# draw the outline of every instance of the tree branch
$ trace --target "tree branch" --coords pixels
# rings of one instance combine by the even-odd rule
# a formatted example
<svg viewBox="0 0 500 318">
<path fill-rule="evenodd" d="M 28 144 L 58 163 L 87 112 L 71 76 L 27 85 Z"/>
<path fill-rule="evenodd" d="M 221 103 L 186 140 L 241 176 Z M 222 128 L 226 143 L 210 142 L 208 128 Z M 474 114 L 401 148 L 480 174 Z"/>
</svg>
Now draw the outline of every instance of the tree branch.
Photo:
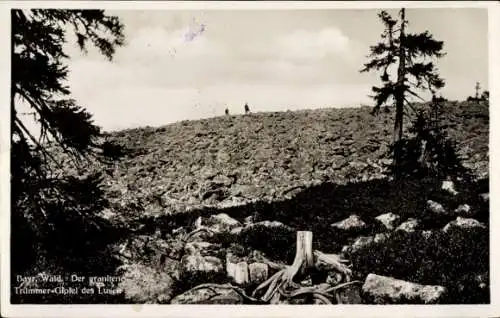
<svg viewBox="0 0 500 318">
<path fill-rule="evenodd" d="M 43 152 L 60 168 L 62 168 L 62 166 L 51 154 L 46 151 L 44 147 L 40 144 L 38 142 L 36 139 L 29 131 L 24 125 L 20 119 L 16 116 L 15 118 L 15 122 L 23 131 L 37 147 L 38 148 Z"/>
</svg>

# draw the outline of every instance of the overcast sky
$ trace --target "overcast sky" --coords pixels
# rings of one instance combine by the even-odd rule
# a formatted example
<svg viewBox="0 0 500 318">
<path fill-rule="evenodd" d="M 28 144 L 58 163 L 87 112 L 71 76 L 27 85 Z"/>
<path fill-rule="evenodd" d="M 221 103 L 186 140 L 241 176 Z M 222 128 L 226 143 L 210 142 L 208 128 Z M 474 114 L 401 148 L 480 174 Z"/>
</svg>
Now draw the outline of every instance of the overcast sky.
<svg viewBox="0 0 500 318">
<path fill-rule="evenodd" d="M 127 44 L 117 50 L 114 62 L 110 63 L 93 50 L 86 55 L 80 52 L 73 43 L 67 46 L 72 58 L 69 64 L 71 73 L 69 80 L 75 98 L 94 115 L 95 122 L 106 130 L 112 130 L 149 125 L 157 126 L 185 119 L 194 119 L 222 115 L 227 106 L 232 114 L 243 113 L 243 104 L 247 101 L 253 111 L 277 111 L 312 108 L 356 106 L 372 102 L 367 96 L 372 85 L 377 84 L 378 76 L 359 72 L 369 52 L 369 47 L 378 41 L 383 27 L 377 16 L 377 10 L 311 10 L 163 11 L 107 11 L 118 16 L 124 24 Z M 439 40 L 445 41 L 444 49 L 448 55 L 436 63 L 447 84 L 441 93 L 449 99 L 463 99 L 474 93 L 474 86 L 477 80 L 486 88 L 488 84 L 488 54 L 487 9 L 408 9 L 409 29 L 416 32 L 428 30 Z"/>
</svg>

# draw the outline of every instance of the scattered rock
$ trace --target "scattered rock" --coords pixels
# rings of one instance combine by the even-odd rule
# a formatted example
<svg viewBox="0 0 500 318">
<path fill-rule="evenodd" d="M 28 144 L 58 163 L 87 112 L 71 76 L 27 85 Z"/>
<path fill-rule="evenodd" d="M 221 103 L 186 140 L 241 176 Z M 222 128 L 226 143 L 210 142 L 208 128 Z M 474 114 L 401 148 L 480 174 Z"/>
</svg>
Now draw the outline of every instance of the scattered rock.
<svg viewBox="0 0 500 318">
<path fill-rule="evenodd" d="M 390 233 L 377 233 L 374 237 L 373 242 L 376 243 L 381 243 L 385 241 L 390 238 Z"/>
<path fill-rule="evenodd" d="M 234 179 L 224 175 L 218 175 L 213 178 L 213 183 L 219 186 L 231 187 L 230 186 L 236 181 Z"/>
<path fill-rule="evenodd" d="M 421 236 L 425 239 L 429 239 L 432 236 L 433 232 L 432 230 L 423 230 L 421 234 L 423 235 Z"/>
<path fill-rule="evenodd" d="M 436 214 L 446 214 L 446 211 L 444 207 L 439 203 L 430 200 L 427 201 L 427 206 L 430 211 Z"/>
<path fill-rule="evenodd" d="M 409 218 L 408 220 L 400 224 L 396 229 L 396 231 L 414 232 L 418 227 L 419 225 L 419 220 L 418 220 L 414 218 Z"/>
<path fill-rule="evenodd" d="M 196 272 L 212 272 L 217 274 L 223 272 L 223 267 L 222 262 L 219 258 L 212 256 L 203 256 L 199 254 L 193 255 L 184 255 L 181 260 L 181 269 L 183 273 L 188 274 L 186 273 L 192 274 Z"/>
<path fill-rule="evenodd" d="M 480 289 L 486 289 L 489 285 L 489 274 L 487 273 L 482 273 L 480 274 L 476 274 L 474 275 L 474 279 Z"/>
<path fill-rule="evenodd" d="M 191 255 L 195 255 L 199 254 L 203 256 L 214 256 L 220 249 L 220 245 L 207 242 L 187 242 L 184 248 L 185 252 L 185 253 Z"/>
<path fill-rule="evenodd" d="M 244 227 L 237 227 L 235 228 L 234 228 L 229 232 L 233 235 L 238 235 L 243 231 Z"/>
<path fill-rule="evenodd" d="M 310 276 L 300 282 L 300 285 L 306 287 L 312 287 L 313 285 L 312 279 Z"/>
<path fill-rule="evenodd" d="M 293 228 L 290 227 L 278 221 L 272 221 L 264 220 L 266 221 L 262 221 L 250 224 L 244 228 L 245 231 L 251 229 L 255 227 L 264 227 L 268 229 L 276 229 L 278 228 L 289 231 L 293 231 Z"/>
<path fill-rule="evenodd" d="M 366 224 L 359 216 L 352 214 L 354 215 L 351 215 L 347 218 L 341 221 L 331 224 L 331 227 L 337 228 L 343 230 L 361 230 L 365 228 L 366 228 Z"/>
<path fill-rule="evenodd" d="M 334 286 L 342 282 L 343 276 L 342 274 L 337 271 L 329 271 L 327 275 L 326 282 L 327 283 L 333 286 Z"/>
<path fill-rule="evenodd" d="M 179 260 L 180 260 L 183 253 L 185 247 L 184 243 L 180 240 L 171 240 L 167 242 L 168 248 L 165 252 L 166 252 L 168 257 L 172 259 Z"/>
<path fill-rule="evenodd" d="M 357 251 L 373 243 L 374 243 L 374 237 L 372 236 L 361 236 L 356 239 L 354 243 L 349 246 L 345 246 L 342 250 L 343 253 L 352 253 Z"/>
<path fill-rule="evenodd" d="M 362 291 L 366 295 L 376 304 L 401 304 L 408 303 L 408 301 L 426 304 L 436 304 L 442 299 L 446 292 L 446 288 L 438 285 L 423 285 L 393 278 L 374 274 L 369 274 L 366 279 L 362 287 Z"/>
<path fill-rule="evenodd" d="M 397 225 L 400 219 L 400 216 L 393 213 L 387 213 L 378 216 L 375 218 L 379 221 L 389 230 L 393 230 Z"/>
<path fill-rule="evenodd" d="M 344 245 L 341 250 L 341 253 L 344 254 L 348 254 L 352 252 L 352 246 L 350 245 Z"/>
<path fill-rule="evenodd" d="M 178 238 L 180 238 L 187 234 L 187 230 L 183 227 L 179 227 L 173 230 L 172 231 L 172 235 L 173 235 Z M 199 222 L 201 222 L 201 217 L 197 219 L 199 219 Z M 200 226 L 196 226 L 197 229 Z M 200 224 L 201 226 L 201 223 Z"/>
<path fill-rule="evenodd" d="M 457 195 L 459 193 L 455 190 L 453 181 L 445 180 L 447 181 L 443 181 L 441 188 L 443 190 L 444 190 L 453 195 Z"/>
<path fill-rule="evenodd" d="M 224 213 L 222 213 L 215 215 L 211 215 L 206 221 L 206 226 L 207 226 L 212 230 L 216 232 L 229 232 L 233 229 L 241 226 L 241 223 L 235 219 Z"/>
<path fill-rule="evenodd" d="M 247 217 L 244 219 L 244 225 L 246 226 L 250 224 L 254 223 L 255 219 L 256 218 L 252 215 Z"/>
<path fill-rule="evenodd" d="M 455 227 L 462 228 L 481 228 L 485 229 L 488 227 L 482 223 L 475 219 L 471 218 L 467 218 L 457 217 L 457 219 L 448 223 L 443 229 L 444 232 L 448 232 L 450 229 Z"/>
<path fill-rule="evenodd" d="M 459 206 L 454 211 L 454 213 L 461 215 L 470 216 L 474 215 L 473 214 L 471 210 L 471 207 L 467 204 L 463 204 Z"/>
<path fill-rule="evenodd" d="M 237 293 L 237 292 L 230 288 L 216 287 L 196 287 L 184 293 L 173 298 L 170 303 L 173 304 L 242 304 L 244 300 L 242 296 Z"/>
<path fill-rule="evenodd" d="M 338 304 L 361 304 L 363 303 L 361 295 L 361 286 L 357 285 L 351 285 L 340 289 L 337 293 L 337 300 Z"/>
<path fill-rule="evenodd" d="M 122 278 L 117 287 L 122 290 L 126 300 L 136 303 L 145 303 L 149 302 L 158 303 L 167 303 L 174 295 L 174 283 L 178 278 L 172 276 L 171 273 L 177 271 L 178 262 L 171 261 L 168 269 L 160 270 L 157 268 L 141 264 L 132 264 L 122 267 L 124 271 Z"/>
<path fill-rule="evenodd" d="M 249 266 L 250 282 L 253 284 L 259 284 L 263 282 L 268 278 L 269 274 L 269 269 L 267 264 L 263 263 L 255 262 L 256 263 L 251 263 Z"/>
<path fill-rule="evenodd" d="M 489 193 L 483 193 L 479 195 L 481 199 L 482 199 L 484 203 L 488 203 L 489 201 Z"/>
</svg>

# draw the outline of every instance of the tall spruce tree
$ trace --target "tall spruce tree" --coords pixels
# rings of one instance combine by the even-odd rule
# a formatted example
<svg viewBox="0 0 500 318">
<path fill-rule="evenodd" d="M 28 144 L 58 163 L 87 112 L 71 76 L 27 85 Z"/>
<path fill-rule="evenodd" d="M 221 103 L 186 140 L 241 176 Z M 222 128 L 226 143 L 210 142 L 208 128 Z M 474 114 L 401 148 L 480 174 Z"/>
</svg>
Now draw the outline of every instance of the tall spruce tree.
<svg viewBox="0 0 500 318">
<path fill-rule="evenodd" d="M 64 244 L 63 251 L 71 248 L 79 239 L 84 247 L 88 242 L 82 233 L 86 223 L 94 223 L 92 216 L 107 203 L 99 186 L 99 176 L 93 175 L 83 178 L 56 175 L 51 167 L 61 164 L 49 149 L 49 145 L 57 145 L 76 163 L 80 163 L 90 156 L 100 159 L 111 144 L 98 141 L 102 134 L 99 127 L 93 123 L 92 116 L 71 97 L 71 91 L 67 84 L 68 68 L 66 64 L 69 57 L 64 53 L 63 46 L 67 40 L 67 32 L 74 32 L 80 49 L 85 51 L 90 43 L 111 61 L 116 47 L 124 44 L 124 27 L 116 16 L 107 16 L 103 10 L 76 10 L 42 9 L 23 10 L 13 9 L 11 13 L 11 92 L 10 98 L 11 122 L 11 193 L 12 265 L 13 271 L 20 269 L 13 264 L 23 266 L 30 261 L 16 262 L 19 255 L 25 257 L 40 248 L 39 243 L 51 233 L 53 246 Z M 21 110 L 22 105 L 29 107 L 40 129 L 38 136 L 29 129 Z M 60 234 L 65 231 L 74 236 L 71 240 Z"/>
<path fill-rule="evenodd" d="M 395 104 L 394 139 L 394 151 L 393 155 L 396 177 L 400 176 L 401 154 L 400 142 L 403 137 L 403 123 L 405 111 L 408 107 L 412 109 L 411 102 L 414 97 L 423 100 L 419 95 L 419 91 L 430 91 L 434 97 L 436 91 L 445 86 L 444 80 L 438 75 L 436 67 L 430 59 L 444 57 L 443 42 L 435 40 L 428 31 L 421 33 L 411 33 L 407 31 L 408 21 L 405 15 L 404 7 L 399 12 L 399 20 L 394 19 L 387 11 L 381 11 L 378 16 L 384 25 L 385 29 L 381 36 L 382 41 L 370 47 L 369 61 L 360 72 L 382 71 L 380 78 L 383 85 L 371 87 L 374 95 L 370 96 L 375 100 L 374 112 L 378 112 L 381 106 Z M 388 72 L 391 66 L 397 66 L 397 76 L 395 80 L 391 79 Z"/>
</svg>

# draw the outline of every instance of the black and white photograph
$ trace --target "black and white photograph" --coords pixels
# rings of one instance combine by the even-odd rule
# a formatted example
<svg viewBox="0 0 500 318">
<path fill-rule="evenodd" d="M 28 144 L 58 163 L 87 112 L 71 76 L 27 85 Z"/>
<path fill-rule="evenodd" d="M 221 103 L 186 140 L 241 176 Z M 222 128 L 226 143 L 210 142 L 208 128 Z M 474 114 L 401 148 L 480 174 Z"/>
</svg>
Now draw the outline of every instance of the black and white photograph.
<svg viewBox="0 0 500 318">
<path fill-rule="evenodd" d="M 492 305 L 492 293 L 490 223 L 490 94 L 493 90 L 489 27 L 494 2 L 450 6 L 444 1 L 415 6 L 406 1 L 372 7 L 330 1 L 331 6 L 265 6 L 266 1 L 257 1 L 245 8 L 214 1 L 177 7 L 156 1 L 151 8 L 132 1 L 122 8 L 119 1 L 105 6 L 94 0 L 81 5 L 54 1 L 25 4 L 20 1 L 4 7 L 10 28 L 3 32 L 4 51 L 8 54 L 8 87 L 2 123 L 2 172 L 2 214 L 8 228 L 2 253 L 2 306 L 45 305 L 134 305 L 223 305 L 229 311 L 237 305 L 368 305 Z"/>
</svg>

